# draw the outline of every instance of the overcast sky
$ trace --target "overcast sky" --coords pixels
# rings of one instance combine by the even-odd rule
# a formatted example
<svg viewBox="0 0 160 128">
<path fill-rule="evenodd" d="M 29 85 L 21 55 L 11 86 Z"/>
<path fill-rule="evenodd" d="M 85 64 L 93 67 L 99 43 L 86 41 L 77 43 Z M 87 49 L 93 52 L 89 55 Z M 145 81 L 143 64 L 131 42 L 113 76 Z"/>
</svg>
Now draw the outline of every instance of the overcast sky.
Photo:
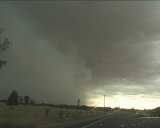
<svg viewBox="0 0 160 128">
<path fill-rule="evenodd" d="M 62 104 L 76 104 L 76 99 L 81 98 L 81 104 L 95 105 L 102 100 L 105 93 L 107 101 L 106 106 L 120 106 L 125 107 L 123 100 L 129 103 L 128 107 L 145 108 L 152 108 L 160 105 L 160 30 L 160 2 L 114 2 L 104 1 L 98 2 L 94 1 L 86 2 L 85 1 L 79 2 L 46 2 L 42 1 L 32 2 L 16 2 L 0 2 L 0 27 L 3 27 L 5 31 L 1 37 L 7 37 L 11 42 L 11 46 L 7 51 L 0 55 L 1 58 L 7 60 L 7 65 L 0 69 L 0 98 L 7 98 L 10 92 L 14 89 L 18 90 L 19 95 L 28 95 L 39 102 Z M 140 103 L 144 102 L 141 107 L 135 105 L 137 99 Z"/>
</svg>

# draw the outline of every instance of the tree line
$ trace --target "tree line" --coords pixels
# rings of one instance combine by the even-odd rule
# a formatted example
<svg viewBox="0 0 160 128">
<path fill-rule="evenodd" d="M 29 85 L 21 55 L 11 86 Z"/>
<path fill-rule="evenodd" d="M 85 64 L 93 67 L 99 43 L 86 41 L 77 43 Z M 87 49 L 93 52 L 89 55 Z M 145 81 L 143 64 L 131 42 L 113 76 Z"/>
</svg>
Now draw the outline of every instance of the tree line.
<svg viewBox="0 0 160 128">
<path fill-rule="evenodd" d="M 15 90 L 13 90 L 9 96 L 6 102 L 7 105 L 13 107 L 14 106 L 18 106 L 16 105 L 22 104 L 26 106 L 29 105 L 34 105 L 35 103 L 35 101 L 28 96 L 27 95 L 23 97 L 24 96 L 19 96 L 17 91 Z"/>
</svg>

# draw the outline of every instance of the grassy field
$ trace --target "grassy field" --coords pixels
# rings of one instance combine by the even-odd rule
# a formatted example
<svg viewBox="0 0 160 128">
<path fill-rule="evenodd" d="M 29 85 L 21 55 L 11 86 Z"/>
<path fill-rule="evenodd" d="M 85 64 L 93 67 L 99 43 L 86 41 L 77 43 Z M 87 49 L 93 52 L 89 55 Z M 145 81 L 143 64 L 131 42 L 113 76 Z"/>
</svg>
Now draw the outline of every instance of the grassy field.
<svg viewBox="0 0 160 128">
<path fill-rule="evenodd" d="M 68 122 L 72 122 L 87 119 L 96 117 L 104 115 L 101 113 L 103 112 L 95 112 L 91 113 L 87 111 L 84 110 L 68 109 L 57 108 L 49 107 L 49 111 L 50 110 L 47 117 L 45 117 L 45 107 L 41 106 L 26 106 L 20 105 L 14 108 L 14 110 L 11 110 L 6 104 L 2 103 L 0 103 L 0 128 L 44 128 L 55 125 L 60 124 L 62 124 Z M 58 112 L 63 111 L 63 116 L 60 116 Z"/>
</svg>

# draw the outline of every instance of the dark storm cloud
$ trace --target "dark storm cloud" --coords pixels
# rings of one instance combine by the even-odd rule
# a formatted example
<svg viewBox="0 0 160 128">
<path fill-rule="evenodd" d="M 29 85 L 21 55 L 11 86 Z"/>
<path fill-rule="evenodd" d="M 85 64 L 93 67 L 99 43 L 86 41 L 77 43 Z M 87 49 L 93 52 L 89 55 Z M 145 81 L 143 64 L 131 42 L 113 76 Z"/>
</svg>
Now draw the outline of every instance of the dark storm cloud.
<svg viewBox="0 0 160 128">
<path fill-rule="evenodd" d="M 66 103 L 74 103 L 78 97 L 86 98 L 88 92 L 93 93 L 97 90 L 102 90 L 97 93 L 105 93 L 108 95 L 114 95 L 120 93 L 136 95 L 139 94 L 145 94 L 156 93 L 160 88 L 158 85 L 159 81 L 159 70 L 160 66 L 159 55 L 159 48 L 160 16 L 159 3 L 137 2 L 68 2 L 34 2 L 17 3 L 6 3 L 1 9 L 2 23 L 7 29 L 8 36 L 12 39 L 13 45 L 11 49 L 7 52 L 5 56 L 8 60 L 7 68 L 2 70 L 0 74 L 5 87 L 1 87 L 5 90 L 11 87 L 17 88 L 22 92 L 29 93 L 38 99 L 39 95 L 49 102 Z M 37 93 L 37 88 L 39 89 Z"/>
</svg>

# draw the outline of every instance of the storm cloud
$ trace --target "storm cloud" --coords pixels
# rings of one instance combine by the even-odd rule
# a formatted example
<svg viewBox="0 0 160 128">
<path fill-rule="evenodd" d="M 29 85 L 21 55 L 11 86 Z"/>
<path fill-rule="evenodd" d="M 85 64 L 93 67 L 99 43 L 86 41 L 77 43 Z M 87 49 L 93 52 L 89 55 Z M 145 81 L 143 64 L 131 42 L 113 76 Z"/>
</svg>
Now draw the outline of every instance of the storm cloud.
<svg viewBox="0 0 160 128">
<path fill-rule="evenodd" d="M 40 102 L 75 104 L 78 97 L 82 99 L 82 103 L 87 104 L 87 100 L 97 95 L 102 95 L 104 94 L 109 97 L 120 94 L 127 95 L 144 95 L 156 97 L 160 90 L 160 81 L 159 77 L 160 63 L 160 15 L 159 2 L 112 2 L 106 1 L 102 2 L 53 2 L 1 2 L 0 8 L 1 26 L 5 28 L 5 34 L 2 36 L 6 36 L 12 41 L 12 46 L 4 53 L 0 57 L 7 59 L 7 65 L 0 70 L 0 93 L 2 98 L 7 97 L 9 92 L 14 89 L 16 89 L 23 95 L 27 94 L 34 98 Z"/>
</svg>

